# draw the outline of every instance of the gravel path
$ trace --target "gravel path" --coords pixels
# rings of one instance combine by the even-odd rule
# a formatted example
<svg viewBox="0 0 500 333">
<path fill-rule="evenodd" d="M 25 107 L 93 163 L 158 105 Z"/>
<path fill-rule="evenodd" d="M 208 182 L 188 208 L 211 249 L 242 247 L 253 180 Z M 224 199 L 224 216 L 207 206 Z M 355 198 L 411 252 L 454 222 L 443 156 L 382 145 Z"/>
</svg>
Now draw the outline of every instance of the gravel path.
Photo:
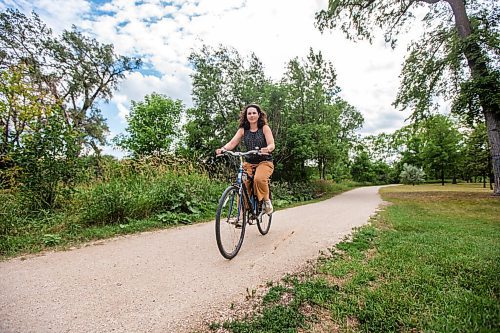
<svg viewBox="0 0 500 333">
<path fill-rule="evenodd" d="M 274 214 L 271 229 L 268 235 L 262 237 L 255 226 L 248 226 L 244 243 L 237 257 L 230 261 L 223 259 L 216 246 L 213 222 L 117 238 L 66 252 L 50 252 L 24 260 L 19 258 L 0 263 L 0 332 L 188 332 L 204 319 L 225 308 L 232 302 L 241 301 L 249 289 L 271 280 L 277 280 L 288 272 L 294 272 L 309 260 L 317 257 L 319 252 L 332 246 L 350 233 L 352 228 L 366 223 L 382 202 L 378 192 L 379 187 L 364 187 L 347 192 L 325 201 L 279 211 Z"/>
</svg>

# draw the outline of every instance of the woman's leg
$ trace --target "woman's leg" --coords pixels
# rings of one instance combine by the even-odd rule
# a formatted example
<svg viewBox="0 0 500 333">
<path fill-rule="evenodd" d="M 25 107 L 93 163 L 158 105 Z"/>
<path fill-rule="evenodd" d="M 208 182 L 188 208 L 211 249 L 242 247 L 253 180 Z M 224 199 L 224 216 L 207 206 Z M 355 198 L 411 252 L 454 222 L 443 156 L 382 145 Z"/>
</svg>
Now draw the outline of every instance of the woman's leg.
<svg viewBox="0 0 500 333">
<path fill-rule="evenodd" d="M 256 194 L 259 201 L 265 200 L 268 201 L 269 199 L 269 180 L 274 170 L 273 162 L 269 161 L 262 161 L 257 167 L 255 172 L 254 181 L 254 189 Z"/>
</svg>

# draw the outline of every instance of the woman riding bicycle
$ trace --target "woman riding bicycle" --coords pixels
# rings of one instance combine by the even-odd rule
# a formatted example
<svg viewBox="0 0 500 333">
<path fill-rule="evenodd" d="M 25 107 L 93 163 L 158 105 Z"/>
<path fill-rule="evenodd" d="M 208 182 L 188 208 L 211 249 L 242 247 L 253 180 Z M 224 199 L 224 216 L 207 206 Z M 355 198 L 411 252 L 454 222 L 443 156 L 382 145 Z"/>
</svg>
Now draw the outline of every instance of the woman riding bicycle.
<svg viewBox="0 0 500 333">
<path fill-rule="evenodd" d="M 273 207 L 270 199 L 269 190 L 269 179 L 274 170 L 274 166 L 271 153 L 275 148 L 273 135 L 267 121 L 267 115 L 258 104 L 248 104 L 240 113 L 239 129 L 231 140 L 216 151 L 218 155 L 227 150 L 232 150 L 238 146 L 242 138 L 247 150 L 260 149 L 261 155 L 248 155 L 244 164 L 244 168 L 249 176 L 254 175 L 254 191 L 259 201 L 262 201 L 264 205 L 264 212 L 270 215 L 273 211 Z M 248 189 L 249 180 L 246 183 Z"/>
</svg>

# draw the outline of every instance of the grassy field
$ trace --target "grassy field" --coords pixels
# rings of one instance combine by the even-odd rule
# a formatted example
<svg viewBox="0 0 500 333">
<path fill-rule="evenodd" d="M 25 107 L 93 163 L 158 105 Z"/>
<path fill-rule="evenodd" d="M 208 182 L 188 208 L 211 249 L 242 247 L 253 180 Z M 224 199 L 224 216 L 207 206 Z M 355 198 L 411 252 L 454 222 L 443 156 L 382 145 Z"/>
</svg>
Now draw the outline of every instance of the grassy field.
<svg viewBox="0 0 500 333">
<path fill-rule="evenodd" d="M 392 203 L 369 225 L 357 230 L 352 239 L 340 243 L 310 271 L 287 277 L 278 283 L 269 283 L 269 288 L 261 299 L 259 309 L 254 315 L 210 325 L 212 331 L 239 332 L 497 332 L 500 325 L 500 216 L 500 198 L 491 197 L 489 190 L 483 189 L 481 184 L 401 186 L 382 188 L 382 198 Z"/>
</svg>

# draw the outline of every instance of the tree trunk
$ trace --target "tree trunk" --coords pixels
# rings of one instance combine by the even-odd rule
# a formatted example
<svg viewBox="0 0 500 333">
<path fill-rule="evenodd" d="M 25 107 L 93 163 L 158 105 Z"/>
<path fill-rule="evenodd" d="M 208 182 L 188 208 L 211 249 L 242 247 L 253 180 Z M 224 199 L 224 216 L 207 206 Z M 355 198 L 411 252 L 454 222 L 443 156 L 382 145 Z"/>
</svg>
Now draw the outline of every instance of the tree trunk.
<svg viewBox="0 0 500 333">
<path fill-rule="evenodd" d="M 488 131 L 488 137 L 490 145 L 490 150 L 492 158 L 492 163 L 494 183 L 494 195 L 500 195 L 500 111 L 495 114 L 491 112 L 485 112 L 486 123 Z"/>
<path fill-rule="evenodd" d="M 445 183 L 444 180 L 444 168 L 442 165 L 441 170 L 441 181 L 443 187 Z"/>
<path fill-rule="evenodd" d="M 494 177 L 494 195 L 500 195 L 500 111 L 498 103 L 498 86 L 497 82 L 493 82 L 485 59 L 478 44 L 469 38 L 472 32 L 471 24 L 466 12 L 465 5 L 463 0 L 444 0 L 450 4 L 454 14 L 456 27 L 459 35 L 464 44 L 463 51 L 471 71 L 472 79 L 476 81 L 478 86 L 477 93 L 484 114 L 488 132 Z"/>
</svg>

